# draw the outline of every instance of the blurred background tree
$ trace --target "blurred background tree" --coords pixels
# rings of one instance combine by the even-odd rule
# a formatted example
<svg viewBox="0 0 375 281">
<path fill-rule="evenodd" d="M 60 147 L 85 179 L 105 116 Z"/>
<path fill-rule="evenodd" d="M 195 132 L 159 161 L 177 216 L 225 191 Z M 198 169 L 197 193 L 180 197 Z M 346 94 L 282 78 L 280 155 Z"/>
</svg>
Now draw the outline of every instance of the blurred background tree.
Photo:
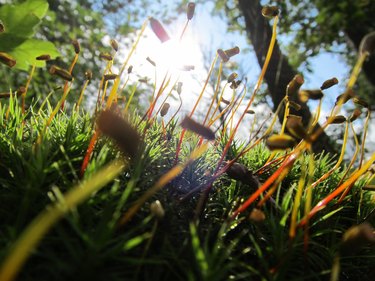
<svg viewBox="0 0 375 281">
<path fill-rule="evenodd" d="M 54 43 L 61 55 L 55 60 L 48 62 L 46 68 L 37 68 L 32 80 L 27 98 L 27 103 L 30 103 L 32 99 L 40 99 L 56 87 L 56 78 L 51 76 L 48 72 L 48 68 L 51 64 L 55 64 L 67 69 L 69 66 L 74 56 L 74 50 L 71 44 L 73 39 L 77 39 L 81 44 L 82 53 L 74 70 L 73 74 L 78 83 L 74 83 L 74 87 L 79 87 L 83 84 L 85 70 L 91 69 L 98 78 L 101 67 L 101 63 L 97 57 L 98 50 L 105 48 L 102 39 L 105 33 L 104 24 L 101 14 L 92 9 L 92 5 L 89 1 L 81 0 L 76 1 L 54 0 L 49 0 L 49 9 L 41 24 L 37 29 L 36 38 L 47 40 Z M 4 91 L 11 89 L 16 89 L 20 86 L 25 84 L 29 73 L 24 71 L 13 71 L 4 66 L 0 66 L 0 80 L 1 90 Z M 3 1 L 1 5 L 6 4 L 16 4 L 25 1 Z"/>
<path fill-rule="evenodd" d="M 356 1 L 348 0 L 335 0 L 331 1 L 317 0 L 305 0 L 301 1 L 293 0 L 261 1 L 232 0 L 226 1 L 221 0 L 215 1 L 215 8 L 214 13 L 220 13 L 226 15 L 229 31 L 239 31 L 245 33 L 255 33 L 256 27 L 251 31 L 249 26 L 245 26 L 246 16 L 250 7 L 255 7 L 259 5 L 277 5 L 280 9 L 279 33 L 288 40 L 278 40 L 279 47 L 290 66 L 296 71 L 312 71 L 311 60 L 322 52 L 340 55 L 342 59 L 346 61 L 349 66 L 353 66 L 357 57 L 358 50 L 361 39 L 368 33 L 375 30 L 375 24 L 373 17 L 375 10 L 375 1 L 363 0 Z M 358 95 L 370 101 L 375 97 L 375 57 L 373 56 L 364 63 L 363 72 L 355 89 Z M 263 53 L 267 52 L 262 47 L 262 40 L 253 40 L 249 38 L 255 50 L 259 50 Z"/>
<path fill-rule="evenodd" d="M 297 72 L 312 71 L 310 63 L 312 59 L 322 52 L 338 54 L 345 60 L 350 67 L 354 65 L 357 55 L 360 42 L 365 35 L 375 29 L 375 23 L 372 19 L 375 9 L 375 1 L 353 1 L 349 0 L 339 1 L 308 0 L 304 1 L 285 0 L 273 1 L 248 0 L 228 1 L 214 1 L 215 5 L 214 14 L 219 14 L 226 17 L 228 25 L 228 31 L 239 31 L 246 34 L 252 45 L 259 64 L 263 65 L 271 35 L 271 27 L 267 20 L 262 17 L 260 13 L 262 5 L 277 5 L 280 9 L 279 33 L 288 40 L 278 40 L 265 78 L 268 88 L 268 92 L 273 102 L 274 111 L 285 95 L 285 88 Z M 373 55 L 365 64 L 358 83 L 355 88 L 357 94 L 370 102 L 375 96 L 375 59 Z M 323 135 L 316 150 L 318 151 L 324 148 L 332 152 L 329 138 Z M 308 106 L 303 106 L 302 111 L 296 114 L 303 116 L 306 123 L 310 118 L 311 114 Z"/>
<path fill-rule="evenodd" d="M 49 10 L 37 30 L 36 38 L 47 40 L 54 43 L 61 55 L 55 60 L 49 61 L 46 68 L 37 68 L 32 80 L 27 97 L 27 103 L 30 104 L 31 100 L 41 99 L 56 88 L 56 78 L 51 76 L 47 71 L 50 65 L 54 64 L 67 69 L 74 57 L 74 49 L 71 44 L 73 39 L 77 39 L 81 46 L 81 53 L 73 72 L 75 80 L 72 91 L 77 90 L 77 96 L 85 80 L 85 71 L 92 70 L 94 80 L 90 83 L 96 86 L 89 90 L 94 96 L 97 92 L 97 86 L 102 74 L 105 64 L 99 57 L 100 52 L 111 52 L 109 38 L 117 39 L 123 44 L 131 45 L 131 40 L 125 41 L 124 38 L 132 38 L 131 34 L 137 30 L 145 19 L 152 14 L 166 17 L 176 10 L 177 4 L 171 5 L 167 1 L 163 3 L 145 0 L 112 1 L 90 0 L 48 0 Z M 6 91 L 10 88 L 14 90 L 26 83 L 29 73 L 24 71 L 13 71 L 6 66 L 0 64 L 0 91 Z M 0 0 L 0 5 L 21 3 L 25 0 Z M 70 99 L 76 101 L 76 97 L 70 94 Z M 52 101 L 59 98 L 50 97 Z M 172 20 L 173 16 L 168 18 Z"/>
</svg>

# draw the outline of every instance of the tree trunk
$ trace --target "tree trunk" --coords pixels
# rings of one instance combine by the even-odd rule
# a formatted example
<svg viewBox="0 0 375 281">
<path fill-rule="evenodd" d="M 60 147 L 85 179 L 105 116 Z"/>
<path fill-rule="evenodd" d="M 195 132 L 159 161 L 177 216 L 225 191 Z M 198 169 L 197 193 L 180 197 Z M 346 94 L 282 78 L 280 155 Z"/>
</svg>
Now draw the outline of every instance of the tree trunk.
<svg viewBox="0 0 375 281">
<path fill-rule="evenodd" d="M 259 65 L 263 66 L 268 47 L 272 34 L 272 28 L 271 28 L 268 20 L 262 16 L 261 11 L 262 7 L 259 0 L 239 0 L 238 5 L 239 8 L 244 17 L 247 35 L 251 42 L 254 48 Z M 265 80 L 268 86 L 268 90 L 272 98 L 275 111 L 279 104 L 285 96 L 287 85 L 294 77 L 297 74 L 288 62 L 288 59 L 282 53 L 276 40 L 276 43 L 265 76 Z M 313 150 L 316 152 L 320 152 L 324 151 L 332 153 L 336 153 L 329 137 L 323 132 L 313 146 Z M 310 111 L 306 104 L 301 104 L 302 108 L 300 111 L 291 113 L 302 116 L 304 125 L 307 125 L 312 116 Z M 284 114 L 282 111 L 279 115 L 279 119 L 282 120 Z M 299 102 L 296 96 L 291 98 L 292 101 Z"/>
<path fill-rule="evenodd" d="M 366 30 L 364 30 L 363 26 L 354 25 L 347 28 L 345 32 L 349 39 L 353 44 L 358 52 L 360 44 L 363 37 L 367 35 Z M 362 68 L 363 71 L 368 81 L 375 87 L 375 55 L 371 54 L 373 55 L 366 61 L 365 62 Z M 375 95 L 370 95 L 374 98 Z"/>
</svg>

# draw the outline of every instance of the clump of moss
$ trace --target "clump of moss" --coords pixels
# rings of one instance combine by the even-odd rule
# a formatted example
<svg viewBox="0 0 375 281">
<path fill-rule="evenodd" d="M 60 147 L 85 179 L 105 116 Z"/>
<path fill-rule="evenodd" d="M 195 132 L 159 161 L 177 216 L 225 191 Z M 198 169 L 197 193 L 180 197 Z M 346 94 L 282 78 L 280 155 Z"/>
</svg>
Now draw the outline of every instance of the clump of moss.
<svg viewBox="0 0 375 281">
<path fill-rule="evenodd" d="M 192 111 L 181 123 L 175 113 L 166 124 L 167 111 L 174 108 L 167 102 L 171 93 L 166 90 L 172 79 L 166 74 L 143 116 L 129 113 L 129 105 L 135 90 L 124 103 L 118 95 L 121 83 L 123 88 L 130 87 L 125 70 L 148 22 L 144 24 L 119 73 L 113 74 L 112 69 L 119 46 L 116 41 L 110 41 L 114 54 L 100 55 L 108 62 L 99 85 L 95 114 L 78 109 L 92 75 L 86 73 L 86 81 L 72 110 L 65 108 L 64 104 L 74 79 L 72 71 L 81 51 L 77 40 L 73 42 L 75 53 L 70 69 L 61 71 L 55 66 L 51 72 L 64 78 L 63 96 L 53 108 L 47 97 L 40 105 L 36 103 L 25 109 L 23 98 L 20 105 L 17 92 L 0 96 L 9 100 L 0 103 L 0 201 L 2 205 L 0 216 L 2 223 L 0 280 L 12 280 L 18 273 L 21 280 L 125 280 L 226 280 L 230 279 L 283 280 L 292 279 L 319 280 L 344 276 L 352 280 L 371 280 L 370 270 L 375 261 L 375 255 L 372 247 L 375 204 L 368 184 L 375 155 L 365 162 L 363 157 L 365 134 L 361 146 L 356 138 L 356 151 L 347 168 L 342 163 L 349 130 L 356 118 L 337 115 L 342 104 L 356 97 L 345 94 L 337 102 L 323 129 L 335 123 L 346 123 L 342 151 L 337 159 L 325 154 L 314 155 L 310 148 L 322 130 L 315 130 L 325 89 L 337 83 L 334 79 L 327 80 L 318 91 L 299 90 L 304 80 L 297 77 L 291 81 L 282 104 L 285 108 L 284 119 L 280 132 L 273 128 L 277 113 L 268 128 L 262 131 L 263 122 L 247 143 L 237 140 L 236 135 L 246 115 L 254 113 L 250 108 L 261 83 L 275 42 L 278 11 L 272 6 L 265 15 L 274 17 L 274 34 L 265 63 L 252 97 L 241 112 L 239 106 L 246 94 L 246 84 L 242 90 L 235 74 L 227 83 L 233 90 L 233 100 L 224 102 L 225 108 L 220 110 L 219 103 L 223 100 L 216 88 L 204 120 L 199 120 L 195 113 L 216 63 L 220 64 L 216 79 L 220 82 L 224 62 L 239 52 L 238 47 L 227 50 L 218 49 L 201 92 Z M 307 128 L 302 125 L 301 117 L 290 114 L 289 108 L 298 109 L 299 103 L 289 100 L 292 90 L 302 97 L 301 103 L 309 99 L 320 99 L 316 115 Z M 169 37 L 158 20 L 151 18 L 151 25 L 163 42 Z M 181 37 L 193 16 L 194 6 L 189 4 L 186 24 Z M 365 132 L 371 112 L 364 106 L 366 113 Z M 357 252 L 352 256 L 347 245 L 355 245 Z M 181 95 L 181 85 L 177 80 L 173 86 Z M 355 73 L 350 80 L 349 91 L 356 78 Z M 234 121 L 236 112 L 240 113 L 240 120 Z M 359 166 L 353 167 L 358 156 Z M 222 124 L 215 124 L 221 118 Z M 214 106 L 216 98 L 220 101 Z"/>
</svg>

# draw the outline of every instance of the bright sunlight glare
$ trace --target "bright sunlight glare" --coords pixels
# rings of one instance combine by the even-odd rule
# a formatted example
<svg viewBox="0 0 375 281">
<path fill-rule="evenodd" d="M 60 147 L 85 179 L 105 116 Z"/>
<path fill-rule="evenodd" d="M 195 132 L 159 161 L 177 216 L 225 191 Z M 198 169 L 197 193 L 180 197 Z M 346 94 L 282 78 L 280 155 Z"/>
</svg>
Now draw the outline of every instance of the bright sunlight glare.
<svg viewBox="0 0 375 281">
<path fill-rule="evenodd" d="M 150 49 L 151 59 L 155 58 L 156 64 L 161 67 L 173 70 L 178 70 L 187 71 L 194 70 L 196 65 L 200 64 L 201 60 L 201 54 L 198 45 L 191 36 L 189 36 L 180 41 L 176 39 L 172 39 L 162 44 L 159 44 L 153 48 Z"/>
<path fill-rule="evenodd" d="M 172 72 L 187 71 L 192 71 L 202 66 L 202 54 L 198 42 L 190 32 L 186 32 L 182 40 L 174 37 L 162 44 L 153 33 L 151 29 L 148 28 L 145 33 L 145 38 L 141 41 L 137 50 L 138 58 L 140 65 L 145 65 L 145 67 L 151 69 L 154 67 L 151 62 L 155 63 L 156 70 L 161 73 L 167 70 Z"/>
<path fill-rule="evenodd" d="M 163 43 L 161 43 L 149 26 L 145 31 L 144 36 L 140 41 L 135 53 L 131 58 L 129 64 L 133 66 L 133 71 L 132 80 L 135 82 L 140 79 L 147 82 L 149 85 L 153 85 L 158 90 L 166 74 L 171 75 L 171 82 L 165 93 L 173 86 L 175 82 L 183 82 L 182 93 L 183 97 L 186 93 L 191 97 L 199 94 L 202 87 L 203 81 L 207 74 L 207 70 L 204 67 L 204 60 L 200 45 L 198 41 L 198 37 L 188 28 L 181 40 L 179 39 L 182 28 L 176 25 L 176 33 L 169 32 L 171 39 Z M 192 98 L 184 99 L 184 101 L 184 110 L 188 110 L 192 105 Z M 178 104 L 177 100 L 169 99 L 168 102 Z"/>
</svg>

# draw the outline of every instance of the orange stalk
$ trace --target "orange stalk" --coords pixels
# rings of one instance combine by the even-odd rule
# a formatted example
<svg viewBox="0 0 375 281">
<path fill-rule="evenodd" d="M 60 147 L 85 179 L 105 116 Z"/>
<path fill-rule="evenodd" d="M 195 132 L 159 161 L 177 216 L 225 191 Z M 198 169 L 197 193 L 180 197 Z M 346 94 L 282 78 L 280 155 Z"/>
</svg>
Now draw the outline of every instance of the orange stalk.
<svg viewBox="0 0 375 281">
<path fill-rule="evenodd" d="M 90 80 L 87 79 L 85 82 L 80 94 L 78 101 L 76 105 L 76 110 L 78 111 L 83 98 L 83 95 L 85 91 Z"/>
<path fill-rule="evenodd" d="M 147 19 L 143 24 L 139 34 L 130 51 L 124 63 L 123 64 L 118 76 L 116 78 L 107 102 L 107 108 L 110 108 L 112 104 L 113 100 L 115 100 L 117 93 L 118 88 L 120 83 L 120 79 L 123 72 L 131 56 L 135 50 L 144 31 L 148 23 Z M 90 157 L 95 146 L 97 140 L 99 136 L 99 132 L 95 129 L 94 135 L 92 137 L 90 141 L 89 146 L 86 152 L 81 168 L 81 176 L 82 178 L 89 163 Z M 99 91 L 98 98 L 99 100 L 100 94 L 100 88 Z M 107 65 L 108 69 L 110 64 Z M 103 77 L 102 80 L 103 82 Z"/>
<path fill-rule="evenodd" d="M 353 135 L 355 142 L 356 148 L 350 163 L 349 164 L 345 173 L 341 179 L 338 185 L 339 186 L 340 186 L 349 172 L 352 166 L 353 166 L 359 151 L 359 144 L 358 139 L 354 130 L 353 124 L 351 123 L 350 123 L 353 134 Z M 343 193 L 340 197 L 338 201 L 338 203 L 341 203 L 350 190 L 352 186 L 349 186 Z"/>
<path fill-rule="evenodd" d="M 217 76 L 217 79 L 215 91 L 212 99 L 208 110 L 206 114 L 205 118 L 202 124 L 205 125 L 205 124 L 210 113 L 215 100 L 218 94 L 221 80 L 222 65 L 223 65 L 222 61 L 220 61 L 219 68 Z"/>
<path fill-rule="evenodd" d="M 271 177 L 269 177 L 263 185 L 258 188 L 258 190 L 253 193 L 236 211 L 232 214 L 231 219 L 233 219 L 239 214 L 246 210 L 254 201 L 276 181 L 281 181 L 287 174 L 290 170 L 302 151 L 302 149 L 296 149 L 296 151 L 289 155 L 286 159 Z"/>
<path fill-rule="evenodd" d="M 216 120 L 220 118 L 220 116 L 214 118 L 215 115 L 219 108 L 219 106 L 223 99 L 223 95 L 226 88 L 228 84 L 229 83 L 226 83 L 222 90 L 221 94 L 218 101 L 212 114 L 209 120 L 208 124 L 209 126 L 213 124 Z"/>
<path fill-rule="evenodd" d="M 96 129 L 91 139 L 83 161 L 80 172 L 80 176 L 82 179 L 86 170 L 92 153 L 95 146 L 97 140 L 99 136 L 99 133 Z"/>
<path fill-rule="evenodd" d="M 326 205 L 347 188 L 356 182 L 360 176 L 361 176 L 370 168 L 372 164 L 375 160 L 375 152 L 368 161 L 358 170 L 352 174 L 348 180 L 341 185 L 331 193 L 319 202 L 299 224 L 299 226 L 304 226 L 308 220 L 312 218 L 314 216 L 320 211 L 326 207 Z"/>
<path fill-rule="evenodd" d="M 340 156 L 334 167 L 329 170 L 328 172 L 323 175 L 311 185 L 311 188 L 315 188 L 318 184 L 326 179 L 335 171 L 339 168 L 343 160 L 345 152 L 347 142 L 348 134 L 349 122 L 346 122 L 346 124 L 343 142 L 341 151 Z"/>
<path fill-rule="evenodd" d="M 76 64 L 78 60 L 79 55 L 77 52 L 74 57 L 73 61 L 69 69 L 69 73 L 72 74 L 73 69 Z M 67 80 L 64 85 L 64 91 L 63 89 L 64 94 L 68 89 L 68 85 L 69 83 Z M 65 109 L 64 108 L 66 96 L 61 102 L 61 110 Z"/>
<path fill-rule="evenodd" d="M 237 124 L 233 130 L 225 147 L 222 155 L 220 160 L 218 164 L 219 166 L 222 162 L 230 146 L 239 127 L 239 126 L 250 107 L 255 98 L 256 94 L 257 93 L 262 82 L 266 71 L 268 67 L 274 47 L 276 41 L 277 27 L 278 16 L 275 16 L 274 21 L 273 27 L 273 31 L 270 43 L 265 61 L 264 66 L 263 64 L 262 70 L 255 87 L 251 98 L 249 101 L 247 106 L 237 123 Z"/>
<path fill-rule="evenodd" d="M 205 83 L 194 106 L 192 110 L 189 115 L 190 119 L 192 117 L 199 103 L 203 96 L 203 94 L 207 86 L 211 75 L 215 65 L 218 58 L 218 55 L 216 54 L 214 59 L 210 67 L 209 72 L 205 81 Z M 179 155 L 181 148 L 182 143 L 186 130 L 187 129 L 183 129 L 181 132 L 180 138 L 176 149 L 175 160 L 175 165 L 178 161 Z"/>
<path fill-rule="evenodd" d="M 362 163 L 363 163 L 365 148 L 365 143 L 367 134 L 368 124 L 369 124 L 371 111 L 368 108 L 367 110 L 367 114 L 365 124 L 363 130 L 363 135 L 361 147 L 361 155 L 359 167 L 361 167 Z"/>
</svg>

